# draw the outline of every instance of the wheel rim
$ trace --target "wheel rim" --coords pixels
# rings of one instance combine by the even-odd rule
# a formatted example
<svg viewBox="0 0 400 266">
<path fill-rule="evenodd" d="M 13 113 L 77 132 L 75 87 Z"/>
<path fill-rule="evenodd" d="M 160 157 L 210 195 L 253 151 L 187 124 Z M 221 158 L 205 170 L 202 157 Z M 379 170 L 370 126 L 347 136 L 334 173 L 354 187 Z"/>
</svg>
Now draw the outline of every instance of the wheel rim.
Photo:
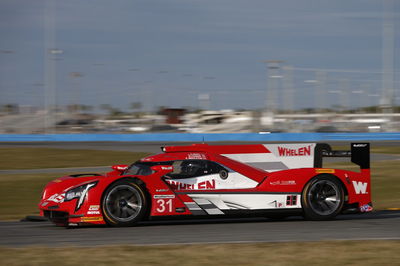
<svg viewBox="0 0 400 266">
<path fill-rule="evenodd" d="M 130 221 L 136 218 L 140 211 L 142 207 L 142 199 L 138 190 L 133 187 L 129 185 L 120 185 L 113 188 L 107 195 L 105 201 L 105 205 L 107 213 L 114 219 L 120 222 L 125 222 Z"/>
<path fill-rule="evenodd" d="M 340 188 L 334 183 L 330 181 L 326 180 L 319 180 L 312 184 L 308 192 L 307 197 L 309 203 L 314 212 L 320 215 L 329 215 L 334 213 L 339 207 L 342 201 L 341 196 Z"/>
</svg>

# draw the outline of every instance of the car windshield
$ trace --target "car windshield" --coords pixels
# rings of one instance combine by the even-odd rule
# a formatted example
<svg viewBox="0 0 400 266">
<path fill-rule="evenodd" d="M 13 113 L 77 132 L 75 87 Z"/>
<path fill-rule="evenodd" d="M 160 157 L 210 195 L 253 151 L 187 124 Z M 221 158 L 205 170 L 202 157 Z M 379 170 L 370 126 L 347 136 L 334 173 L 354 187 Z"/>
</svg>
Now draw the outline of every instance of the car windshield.
<svg viewBox="0 0 400 266">
<path fill-rule="evenodd" d="M 141 162 L 135 162 L 135 163 L 131 165 L 127 168 L 123 174 L 124 175 L 140 175 L 145 176 L 150 175 L 154 173 L 151 167 L 155 165 L 170 165 L 173 163 L 171 162 L 145 162 L 147 163 Z"/>
<path fill-rule="evenodd" d="M 151 171 L 151 166 L 155 165 L 154 164 L 144 163 L 134 163 L 125 170 L 124 175 L 149 175 L 153 173 L 152 169 Z"/>
</svg>

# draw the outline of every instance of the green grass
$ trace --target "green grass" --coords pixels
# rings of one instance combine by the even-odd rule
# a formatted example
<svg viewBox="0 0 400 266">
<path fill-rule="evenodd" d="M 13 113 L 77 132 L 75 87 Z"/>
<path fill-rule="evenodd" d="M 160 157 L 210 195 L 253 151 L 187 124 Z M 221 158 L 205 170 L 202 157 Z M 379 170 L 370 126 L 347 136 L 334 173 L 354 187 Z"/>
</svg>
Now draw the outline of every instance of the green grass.
<svg viewBox="0 0 400 266">
<path fill-rule="evenodd" d="M 399 183 L 400 163 L 397 161 L 389 161 L 385 162 L 372 163 L 372 196 L 375 208 L 379 209 L 386 208 L 400 208 L 400 181 Z"/>
<path fill-rule="evenodd" d="M 0 175 L 0 220 L 18 220 L 23 218 L 28 215 L 39 215 L 38 206 L 44 186 L 50 181 L 65 174 L 58 173 L 56 174 L 24 174 Z"/>
<path fill-rule="evenodd" d="M 132 246 L 76 247 L 48 248 L 42 247 L 8 248 L 0 248 L 0 255 L 3 265 L 58 265 L 62 266 L 67 265 L 75 266 L 80 265 L 186 265 L 294 265 L 302 266 L 319 265 L 399 265 L 400 257 L 400 241 L 380 241 L 333 241 L 311 242 L 240 244 L 175 245 L 161 246 Z"/>
<path fill-rule="evenodd" d="M 47 148 L 0 148 L 0 170 L 9 169 L 29 169 L 52 168 L 75 167 L 80 167 L 101 166 L 117 164 L 129 164 L 148 155 L 148 153 L 138 152 L 116 151 L 86 150 Z"/>
<path fill-rule="evenodd" d="M 398 146 L 389 146 L 387 147 L 372 147 L 371 150 L 372 153 L 382 153 L 396 155 L 400 155 L 400 147 Z"/>
</svg>

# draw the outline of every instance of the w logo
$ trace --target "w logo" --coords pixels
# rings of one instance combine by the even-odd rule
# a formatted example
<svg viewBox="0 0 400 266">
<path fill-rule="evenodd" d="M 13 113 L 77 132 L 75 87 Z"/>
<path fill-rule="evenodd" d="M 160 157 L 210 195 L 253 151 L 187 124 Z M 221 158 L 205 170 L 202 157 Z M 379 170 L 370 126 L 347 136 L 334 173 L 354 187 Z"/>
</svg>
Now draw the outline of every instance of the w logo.
<svg viewBox="0 0 400 266">
<path fill-rule="evenodd" d="M 352 181 L 356 194 L 367 194 L 367 187 L 368 183 L 353 181 Z"/>
</svg>

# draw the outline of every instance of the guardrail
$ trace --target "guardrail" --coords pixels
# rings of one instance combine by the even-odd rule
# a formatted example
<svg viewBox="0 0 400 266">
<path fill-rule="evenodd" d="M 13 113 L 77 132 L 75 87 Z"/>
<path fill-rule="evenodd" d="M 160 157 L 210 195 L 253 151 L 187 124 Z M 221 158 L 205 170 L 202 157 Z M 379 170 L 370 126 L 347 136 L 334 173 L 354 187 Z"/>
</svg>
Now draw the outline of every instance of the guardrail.
<svg viewBox="0 0 400 266">
<path fill-rule="evenodd" d="M 204 142 L 231 141 L 251 141 L 258 142 L 281 141 L 283 142 L 292 141 L 380 141 L 400 140 L 400 132 L 392 132 L 388 133 L 203 133 L 156 133 L 134 134 L 0 134 L 0 142 Z"/>
</svg>

